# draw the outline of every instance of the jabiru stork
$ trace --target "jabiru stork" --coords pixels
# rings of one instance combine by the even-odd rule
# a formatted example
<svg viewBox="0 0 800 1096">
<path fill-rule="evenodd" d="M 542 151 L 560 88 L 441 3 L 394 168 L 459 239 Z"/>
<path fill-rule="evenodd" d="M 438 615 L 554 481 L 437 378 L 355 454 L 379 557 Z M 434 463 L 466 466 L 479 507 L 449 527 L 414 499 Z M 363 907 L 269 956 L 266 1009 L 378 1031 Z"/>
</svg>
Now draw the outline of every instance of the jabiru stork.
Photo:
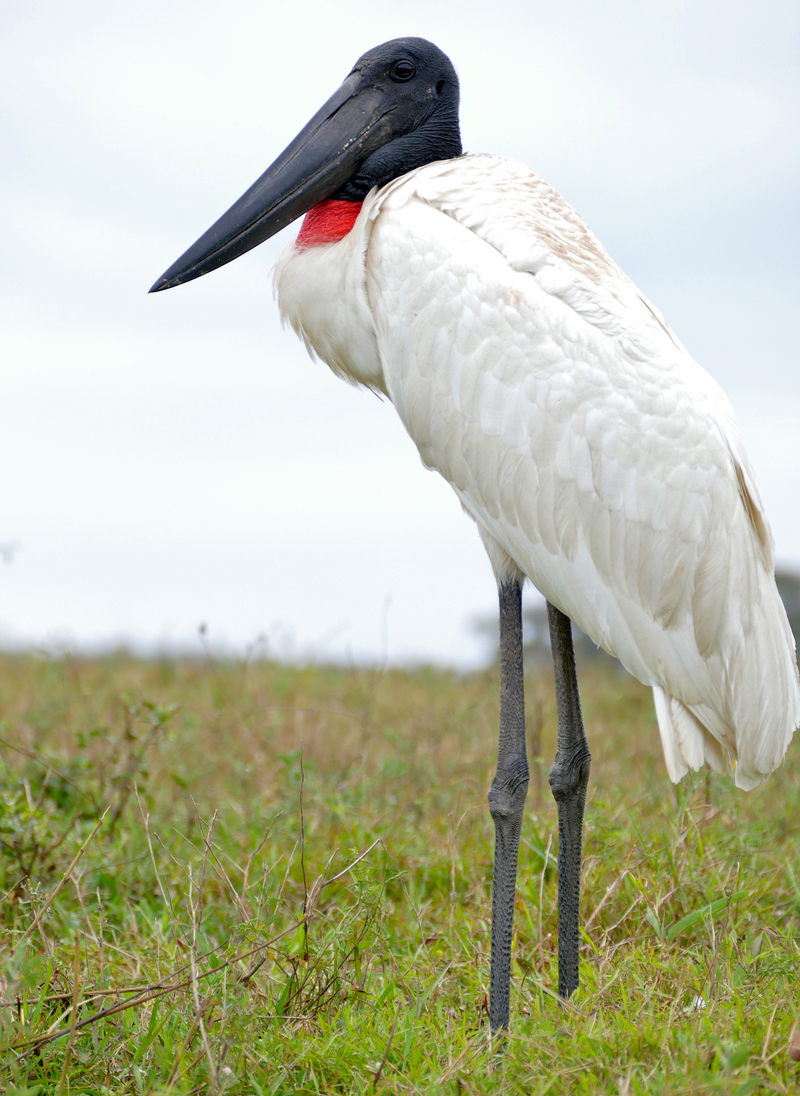
<svg viewBox="0 0 800 1096">
<path fill-rule="evenodd" d="M 772 540 L 760 496 L 729 402 L 563 198 L 528 168 L 498 156 L 461 154 L 458 75 L 447 55 L 425 39 L 409 37 L 386 42 L 360 57 L 344 82 L 261 177 L 151 288 L 154 293 L 194 279 L 238 257 L 305 214 L 299 234 L 276 262 L 275 285 L 280 311 L 310 350 L 342 377 L 391 399 L 424 464 L 444 476 L 477 526 L 497 578 L 500 605 L 501 679 L 498 766 L 488 797 L 495 828 L 489 1023 L 495 1033 L 508 1026 L 512 918 L 520 831 L 528 782 L 523 697 L 521 586 L 528 578 L 547 598 L 558 712 L 558 746 L 549 780 L 558 808 L 558 991 L 565 999 L 578 987 L 580 837 L 591 760 L 581 720 L 570 620 L 651 688 L 668 772 L 674 781 L 705 763 L 720 771 L 730 762 L 737 786 L 749 790 L 781 762 L 800 717 L 800 691 L 793 639 L 775 583 Z"/>
</svg>

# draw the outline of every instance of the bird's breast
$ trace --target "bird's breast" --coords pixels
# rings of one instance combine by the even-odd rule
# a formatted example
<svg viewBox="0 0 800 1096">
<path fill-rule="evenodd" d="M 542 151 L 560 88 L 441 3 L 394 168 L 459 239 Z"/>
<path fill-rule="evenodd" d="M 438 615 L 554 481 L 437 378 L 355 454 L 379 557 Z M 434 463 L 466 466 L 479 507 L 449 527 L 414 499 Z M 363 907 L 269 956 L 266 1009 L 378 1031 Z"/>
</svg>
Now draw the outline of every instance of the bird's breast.
<svg viewBox="0 0 800 1096">
<path fill-rule="evenodd" d="M 307 214 L 296 240 L 285 248 L 274 268 L 274 285 L 282 317 L 303 340 L 310 354 L 325 361 L 336 374 L 351 382 L 386 392 L 376 335 L 374 317 L 367 294 L 366 253 L 371 226 L 369 197 L 363 204 L 333 201 L 322 203 Z"/>
</svg>

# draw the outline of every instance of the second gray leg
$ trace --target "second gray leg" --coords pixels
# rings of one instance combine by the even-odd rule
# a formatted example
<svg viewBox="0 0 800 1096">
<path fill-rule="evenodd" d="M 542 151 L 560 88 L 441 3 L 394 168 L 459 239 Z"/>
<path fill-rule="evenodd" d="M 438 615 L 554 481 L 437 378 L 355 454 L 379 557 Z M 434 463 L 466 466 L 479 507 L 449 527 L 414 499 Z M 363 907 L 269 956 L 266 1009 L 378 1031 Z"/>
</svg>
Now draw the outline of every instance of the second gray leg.
<svg viewBox="0 0 800 1096">
<path fill-rule="evenodd" d="M 583 727 L 569 618 L 548 602 L 547 606 L 554 668 L 558 724 L 557 753 L 548 778 L 557 805 L 559 825 L 558 856 L 558 993 L 563 998 L 567 998 L 578 988 L 579 942 L 579 905 L 582 827 L 591 758 Z"/>
<path fill-rule="evenodd" d="M 488 796 L 490 810 L 495 826 L 495 848 L 492 899 L 492 925 L 489 1017 L 493 1034 L 507 1029 L 509 1020 L 510 964 L 513 914 L 520 833 L 529 778 L 525 734 L 521 607 L 521 583 L 513 580 L 499 587 L 500 613 L 500 726 L 497 770 Z"/>
</svg>

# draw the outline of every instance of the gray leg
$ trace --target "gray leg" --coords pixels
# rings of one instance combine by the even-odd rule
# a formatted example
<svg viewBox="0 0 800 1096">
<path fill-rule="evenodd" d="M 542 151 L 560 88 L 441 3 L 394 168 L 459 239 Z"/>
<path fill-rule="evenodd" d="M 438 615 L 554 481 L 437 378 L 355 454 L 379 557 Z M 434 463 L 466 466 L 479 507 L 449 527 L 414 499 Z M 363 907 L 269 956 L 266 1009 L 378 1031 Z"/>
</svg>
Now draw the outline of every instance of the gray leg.
<svg viewBox="0 0 800 1096">
<path fill-rule="evenodd" d="M 529 776 L 526 752 L 522 648 L 521 583 L 514 580 L 499 587 L 500 615 L 500 725 L 497 771 L 488 795 L 490 811 L 495 825 L 495 848 L 492 905 L 491 962 L 489 1014 L 492 1033 L 508 1029 L 509 1012 L 511 938 L 519 840 Z"/>
<path fill-rule="evenodd" d="M 579 903 L 582 825 L 591 758 L 583 727 L 569 618 L 548 602 L 547 606 L 554 668 L 558 723 L 558 740 L 556 756 L 549 775 L 549 782 L 557 805 L 559 824 L 558 859 L 558 994 L 567 999 L 578 988 L 579 942 Z"/>
</svg>

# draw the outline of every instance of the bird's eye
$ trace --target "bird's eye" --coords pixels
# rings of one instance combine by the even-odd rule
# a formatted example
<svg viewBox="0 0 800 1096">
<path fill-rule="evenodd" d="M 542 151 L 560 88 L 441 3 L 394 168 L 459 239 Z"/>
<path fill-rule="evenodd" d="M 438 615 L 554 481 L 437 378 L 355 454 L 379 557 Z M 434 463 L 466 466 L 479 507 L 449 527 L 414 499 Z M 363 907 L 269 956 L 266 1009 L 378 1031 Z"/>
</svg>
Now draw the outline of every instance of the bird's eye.
<svg viewBox="0 0 800 1096">
<path fill-rule="evenodd" d="M 416 70 L 414 64 L 407 60 L 402 60 L 396 63 L 391 73 L 391 78 L 396 82 L 408 82 L 415 74 Z"/>
</svg>

